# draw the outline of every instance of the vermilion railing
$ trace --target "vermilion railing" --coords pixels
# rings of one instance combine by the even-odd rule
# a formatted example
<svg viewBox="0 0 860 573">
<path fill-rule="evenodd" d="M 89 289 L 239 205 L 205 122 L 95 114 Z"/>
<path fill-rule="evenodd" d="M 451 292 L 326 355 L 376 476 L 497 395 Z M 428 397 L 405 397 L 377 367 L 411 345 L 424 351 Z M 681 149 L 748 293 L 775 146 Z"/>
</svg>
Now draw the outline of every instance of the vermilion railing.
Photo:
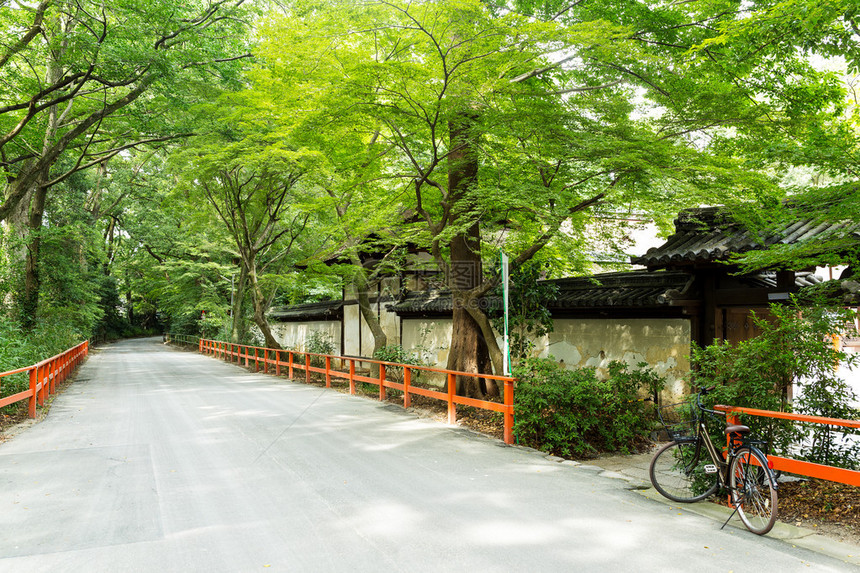
<svg viewBox="0 0 860 573">
<path fill-rule="evenodd" d="M 350 394 L 356 394 L 356 382 L 364 382 L 378 386 L 379 400 L 386 400 L 386 389 L 395 389 L 403 392 L 403 407 L 410 408 L 412 396 L 417 395 L 447 402 L 448 423 L 456 423 L 456 405 L 462 405 L 503 413 L 504 441 L 508 444 L 513 444 L 514 396 L 514 378 L 505 376 L 462 372 L 356 357 L 348 357 L 287 350 L 277 350 L 200 338 L 197 344 L 199 352 L 242 364 L 247 367 L 253 365 L 256 372 L 262 368 L 267 374 L 272 368 L 277 376 L 286 368 L 289 379 L 293 379 L 296 370 L 302 371 L 306 382 L 310 381 L 311 372 L 324 375 L 326 387 L 331 387 L 332 378 L 348 380 Z M 502 402 L 477 399 L 455 395 L 457 376 L 498 381 L 503 385 Z M 444 375 L 446 382 L 446 391 L 441 391 L 412 385 L 413 372 L 427 372 Z M 359 373 L 355 364 L 374 364 L 379 366 L 379 376 L 370 376 Z M 403 375 L 402 382 L 387 379 L 388 368 L 401 368 Z M 316 357 L 324 361 L 324 367 L 311 365 L 311 357 Z M 333 368 L 336 363 L 341 369 Z"/>
<path fill-rule="evenodd" d="M 767 454 L 768 460 L 773 462 L 773 468 L 790 473 L 832 481 L 860 487 L 860 471 L 851 470 Z M 727 424 L 740 424 L 738 414 L 745 414 L 755 416 L 782 419 L 800 422 L 812 423 L 851 428 L 860 428 L 860 420 L 848 420 L 756 409 L 752 408 L 715 405 L 713 409 L 726 412 Z"/>
<path fill-rule="evenodd" d="M 89 342 L 85 341 L 80 344 L 52 357 L 33 365 L 6 372 L 0 373 L 0 379 L 16 374 L 29 372 L 29 388 L 25 390 L 0 399 L 0 408 L 9 405 L 28 399 L 28 414 L 30 418 L 35 418 L 37 404 L 43 407 L 46 397 L 56 392 L 58 384 L 64 381 L 74 370 L 88 354 Z"/>
</svg>

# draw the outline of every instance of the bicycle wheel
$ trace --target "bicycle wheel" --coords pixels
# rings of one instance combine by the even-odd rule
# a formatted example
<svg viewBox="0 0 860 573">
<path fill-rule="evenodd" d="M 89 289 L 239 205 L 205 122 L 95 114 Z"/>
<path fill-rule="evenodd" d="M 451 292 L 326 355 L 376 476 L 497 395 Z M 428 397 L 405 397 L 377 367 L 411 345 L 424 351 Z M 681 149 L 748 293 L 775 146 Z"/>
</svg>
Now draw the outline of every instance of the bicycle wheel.
<svg viewBox="0 0 860 573">
<path fill-rule="evenodd" d="M 738 514 L 744 524 L 750 531 L 759 535 L 763 535 L 771 530 L 777 518 L 777 494 L 776 485 L 772 473 L 766 470 L 767 464 L 767 459 L 761 452 L 754 448 L 741 448 L 732 459 L 729 469 L 729 483 L 733 505 L 737 508 Z"/>
<path fill-rule="evenodd" d="M 670 500 L 681 503 L 690 503 L 704 499 L 715 493 L 718 487 L 718 477 L 716 473 L 706 473 L 704 467 L 706 463 L 710 463 L 710 458 L 702 459 L 702 452 L 701 442 L 679 442 L 675 441 L 665 445 L 656 453 L 650 464 L 649 473 L 651 483 L 658 492 Z"/>
</svg>

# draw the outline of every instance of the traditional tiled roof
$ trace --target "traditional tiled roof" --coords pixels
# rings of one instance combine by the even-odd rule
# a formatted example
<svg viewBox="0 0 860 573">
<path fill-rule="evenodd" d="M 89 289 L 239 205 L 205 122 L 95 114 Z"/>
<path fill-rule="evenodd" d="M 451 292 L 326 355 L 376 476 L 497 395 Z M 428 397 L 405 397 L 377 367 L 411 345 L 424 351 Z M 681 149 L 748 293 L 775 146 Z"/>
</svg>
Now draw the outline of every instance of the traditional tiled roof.
<svg viewBox="0 0 860 573">
<path fill-rule="evenodd" d="M 558 288 L 557 298 L 548 304 L 549 309 L 565 309 L 607 307 L 650 307 L 666 305 L 674 298 L 678 298 L 688 291 L 692 283 L 693 278 L 690 274 L 682 272 L 659 272 L 634 271 L 630 272 L 606 273 L 585 277 L 576 277 L 547 281 Z"/>
<path fill-rule="evenodd" d="M 683 272 L 658 272 L 634 271 L 617 273 L 605 273 L 587 277 L 575 277 L 544 281 L 557 287 L 557 296 L 546 304 L 551 311 L 616 307 L 656 307 L 668 305 L 672 299 L 682 297 L 692 284 L 692 276 Z M 449 291 L 418 291 L 408 293 L 396 303 L 389 305 L 389 309 L 399 314 L 446 314 L 452 312 L 452 299 Z M 501 308 L 499 297 L 487 297 L 482 302 L 486 308 Z"/>
<path fill-rule="evenodd" d="M 430 314 L 443 313 L 451 313 L 453 309 L 451 295 L 450 291 L 444 290 L 429 290 L 427 291 L 411 291 L 407 293 L 396 302 L 388 305 L 388 309 L 398 313 L 426 313 Z"/>
<path fill-rule="evenodd" d="M 857 232 L 857 224 L 852 222 L 834 223 L 822 223 L 809 220 L 797 220 L 763 237 L 728 220 L 720 206 L 681 211 L 675 222 L 676 231 L 662 246 L 649 249 L 645 255 L 631 258 L 633 264 L 644 265 L 651 269 L 725 261 L 732 255 L 764 248 L 776 244 L 796 244 L 840 231 Z"/>
<path fill-rule="evenodd" d="M 745 275 L 737 277 L 739 282 L 751 288 L 777 288 L 777 278 L 775 272 L 762 272 L 755 275 Z M 817 276 L 812 272 L 799 272 L 795 274 L 795 285 L 802 288 L 821 283 L 823 279 Z"/>
<path fill-rule="evenodd" d="M 301 304 L 275 308 L 267 314 L 272 320 L 284 322 L 320 320 L 340 320 L 343 316 L 343 301 L 338 300 Z"/>
</svg>

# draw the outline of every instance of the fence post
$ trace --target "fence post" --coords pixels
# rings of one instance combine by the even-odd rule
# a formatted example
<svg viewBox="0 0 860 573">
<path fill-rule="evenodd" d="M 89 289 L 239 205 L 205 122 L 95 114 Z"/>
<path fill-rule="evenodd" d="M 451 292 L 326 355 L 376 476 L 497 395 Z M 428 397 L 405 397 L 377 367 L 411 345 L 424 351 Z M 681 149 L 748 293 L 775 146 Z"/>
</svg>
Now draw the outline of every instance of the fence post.
<svg viewBox="0 0 860 573">
<path fill-rule="evenodd" d="M 513 434 L 514 408 L 514 395 L 513 380 L 504 380 L 504 403 L 506 407 L 504 415 L 504 442 L 511 445 L 514 441 Z"/>
<path fill-rule="evenodd" d="M 349 380 L 350 394 L 355 396 L 355 360 L 350 358 L 349 376 Z"/>
<path fill-rule="evenodd" d="M 41 367 L 40 376 L 40 384 L 38 384 L 39 388 L 37 394 L 38 402 L 38 406 L 44 406 L 45 395 L 46 387 L 50 379 L 51 369 L 51 362 L 48 362 Z"/>
<path fill-rule="evenodd" d="M 448 424 L 456 424 L 456 407 L 454 403 L 454 398 L 456 387 L 456 374 L 450 372 L 448 375 L 447 387 L 448 405 Z"/>
<path fill-rule="evenodd" d="M 28 403 L 28 415 L 31 419 L 36 417 L 36 412 L 38 375 L 37 368 L 33 368 L 30 372 L 30 397 Z"/>
<path fill-rule="evenodd" d="M 411 377 L 411 370 L 408 366 L 404 365 L 403 369 L 404 373 L 403 381 L 404 387 L 404 394 L 403 398 L 404 404 L 404 408 L 409 408 L 411 405 L 411 397 L 410 393 Z"/>
<path fill-rule="evenodd" d="M 288 364 L 288 375 L 289 379 L 293 380 L 294 368 L 294 356 L 292 351 L 289 351 Z"/>
<path fill-rule="evenodd" d="M 203 354 L 203 350 L 204 342 L 202 337 L 200 340 L 199 338 L 199 352 Z"/>
<path fill-rule="evenodd" d="M 325 373 L 326 387 L 329 388 L 331 387 L 331 376 L 330 372 L 331 366 L 331 357 L 327 355 L 325 358 Z"/>
<path fill-rule="evenodd" d="M 383 402 L 386 398 L 386 388 L 384 384 L 386 377 L 386 368 L 385 364 L 379 364 L 379 400 Z"/>
<path fill-rule="evenodd" d="M 305 383 L 310 383 L 310 356 L 306 351 L 305 354 Z"/>
</svg>

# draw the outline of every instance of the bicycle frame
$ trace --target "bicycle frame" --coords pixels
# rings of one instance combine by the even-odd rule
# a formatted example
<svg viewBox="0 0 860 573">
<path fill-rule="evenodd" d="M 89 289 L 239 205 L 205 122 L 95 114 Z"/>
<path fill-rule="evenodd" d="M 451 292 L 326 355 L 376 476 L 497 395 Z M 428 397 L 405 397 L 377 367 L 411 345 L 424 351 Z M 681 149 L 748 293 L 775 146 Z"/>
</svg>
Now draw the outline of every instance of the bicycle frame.
<svg viewBox="0 0 860 573">
<path fill-rule="evenodd" d="M 730 454 L 728 454 L 724 457 L 721 451 L 718 451 L 710 437 L 704 417 L 697 421 L 697 433 L 695 438 L 690 438 L 688 441 L 697 443 L 696 454 L 693 463 L 698 464 L 701 454 L 701 446 L 704 445 L 706 450 L 714 465 L 716 471 L 712 472 L 708 472 L 706 467 L 706 473 L 713 473 L 717 473 L 721 487 L 728 487 L 728 469 Z"/>
<path fill-rule="evenodd" d="M 669 426 L 661 413 L 661 419 L 672 440 L 661 447 L 652 460 L 649 471 L 651 481 L 657 491 L 672 501 L 686 503 L 700 501 L 715 493 L 721 488 L 729 493 L 729 505 L 735 509 L 723 525 L 723 528 L 736 513 L 744 524 L 751 532 L 762 535 L 770 531 L 777 518 L 777 486 L 770 462 L 758 446 L 765 443 L 750 436 L 748 427 L 731 425 L 727 426 L 727 443 L 725 447 L 715 445 L 708 430 L 709 417 L 717 418 L 721 413 L 702 406 L 701 396 L 712 390 L 703 388 L 697 395 L 691 418 L 679 424 Z M 685 434 L 683 429 L 692 430 L 686 423 L 690 423 L 695 429 L 693 435 Z"/>
<path fill-rule="evenodd" d="M 720 486 L 725 489 L 732 489 L 729 484 L 728 470 L 731 460 L 739 449 L 746 447 L 754 448 L 756 441 L 745 437 L 731 436 L 731 442 L 725 451 L 718 450 L 711 439 L 706 422 L 706 415 L 718 416 L 722 413 L 704 407 L 701 403 L 700 394 L 696 400 L 696 405 L 701 415 L 696 422 L 697 429 L 695 438 L 689 438 L 682 440 L 697 444 L 693 465 L 698 464 L 701 454 L 701 448 L 703 444 L 716 469 L 716 472 L 709 472 L 706 465 L 706 473 L 717 473 Z M 764 467 L 765 471 L 772 475 L 771 467 Z"/>
</svg>

